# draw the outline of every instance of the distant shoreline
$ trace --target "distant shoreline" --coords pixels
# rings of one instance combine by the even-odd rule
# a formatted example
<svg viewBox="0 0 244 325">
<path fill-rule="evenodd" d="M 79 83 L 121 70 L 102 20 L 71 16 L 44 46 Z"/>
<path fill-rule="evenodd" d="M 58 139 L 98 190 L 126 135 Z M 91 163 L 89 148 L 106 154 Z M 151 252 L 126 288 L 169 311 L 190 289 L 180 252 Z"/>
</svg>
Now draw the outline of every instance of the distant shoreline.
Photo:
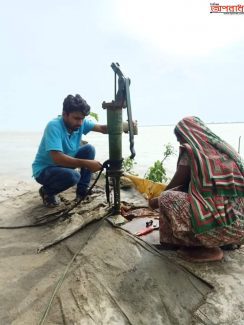
<svg viewBox="0 0 244 325">
<path fill-rule="evenodd" d="M 233 122 L 208 122 L 204 123 L 209 125 L 210 124 L 243 124 L 244 122 L 244 121 L 239 122 L 237 121 Z M 151 127 L 166 126 L 174 126 L 177 124 L 157 124 L 155 125 L 137 125 L 140 127 Z"/>
<path fill-rule="evenodd" d="M 26 133 L 43 133 L 43 130 L 0 130 L 0 134 L 7 133 L 21 133 L 19 134 Z M 204 124 L 211 125 L 229 124 L 244 124 L 244 121 L 239 122 L 237 121 L 234 122 L 207 122 Z M 163 127 L 168 126 L 173 127 L 177 124 L 162 124 L 146 125 L 142 125 L 138 124 L 138 127 Z"/>
</svg>

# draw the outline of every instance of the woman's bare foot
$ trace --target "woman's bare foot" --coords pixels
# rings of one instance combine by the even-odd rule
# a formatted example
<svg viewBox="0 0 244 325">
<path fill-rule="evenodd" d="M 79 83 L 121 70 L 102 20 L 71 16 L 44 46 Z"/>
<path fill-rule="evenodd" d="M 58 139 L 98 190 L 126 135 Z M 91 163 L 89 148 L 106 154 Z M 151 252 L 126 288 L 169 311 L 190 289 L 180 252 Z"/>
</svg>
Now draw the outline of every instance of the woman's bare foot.
<svg viewBox="0 0 244 325">
<path fill-rule="evenodd" d="M 200 262 L 198 263 L 205 262 L 209 262 L 218 261 L 222 260 L 224 255 L 222 250 L 218 247 L 210 247 L 212 248 L 204 247 L 185 247 L 178 250 L 178 255 L 184 259 L 191 262 Z"/>
</svg>

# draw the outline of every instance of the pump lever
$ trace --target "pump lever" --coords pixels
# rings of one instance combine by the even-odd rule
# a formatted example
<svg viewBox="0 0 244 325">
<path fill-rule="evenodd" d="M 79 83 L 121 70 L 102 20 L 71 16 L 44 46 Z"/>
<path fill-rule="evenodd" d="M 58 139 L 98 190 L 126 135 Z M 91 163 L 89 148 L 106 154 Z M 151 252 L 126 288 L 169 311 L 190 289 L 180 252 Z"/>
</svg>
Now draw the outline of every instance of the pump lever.
<svg viewBox="0 0 244 325">
<path fill-rule="evenodd" d="M 134 129 L 135 129 L 133 125 L 132 114 L 131 107 L 130 94 L 129 90 L 130 80 L 128 79 L 127 78 L 125 82 L 126 96 L 126 102 L 127 110 L 128 122 L 129 136 L 130 146 L 131 156 L 130 154 L 130 159 L 134 159 L 134 158 L 136 154 L 134 147 Z"/>
<path fill-rule="evenodd" d="M 131 154 L 130 159 L 133 159 L 136 155 L 134 147 L 134 129 L 133 124 L 131 107 L 130 92 L 129 88 L 130 84 L 130 79 L 125 77 L 120 68 L 120 67 L 119 63 L 112 63 L 111 66 L 113 70 L 115 73 L 115 77 L 118 76 L 118 90 L 116 94 L 116 80 L 115 83 L 115 102 L 117 105 L 121 105 L 121 107 L 126 108 L 127 108 L 128 124 L 129 134 L 130 148 Z"/>
<path fill-rule="evenodd" d="M 111 67 L 113 70 L 118 76 L 119 77 L 125 78 L 121 70 L 120 71 L 120 67 L 119 63 L 113 63 L 112 62 Z"/>
<path fill-rule="evenodd" d="M 119 63 L 112 63 L 111 66 L 115 74 L 115 86 L 114 84 L 115 92 L 115 100 L 116 106 L 121 106 L 121 108 L 126 108 L 127 104 L 126 103 L 126 92 L 125 85 L 126 79 L 120 69 Z M 118 92 L 117 89 L 117 81 L 118 83 Z M 118 82 L 117 80 L 116 76 L 118 76 Z"/>
</svg>

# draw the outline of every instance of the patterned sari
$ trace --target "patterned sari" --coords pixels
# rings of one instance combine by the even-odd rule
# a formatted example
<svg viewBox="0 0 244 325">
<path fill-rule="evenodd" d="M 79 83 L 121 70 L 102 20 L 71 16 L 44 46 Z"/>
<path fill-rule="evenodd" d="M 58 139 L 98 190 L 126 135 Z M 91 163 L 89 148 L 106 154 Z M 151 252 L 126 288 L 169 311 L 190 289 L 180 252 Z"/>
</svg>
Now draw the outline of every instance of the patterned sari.
<svg viewBox="0 0 244 325">
<path fill-rule="evenodd" d="M 224 141 L 217 136 L 197 117 L 188 117 L 180 121 L 175 128 L 175 132 L 184 142 L 181 149 L 178 165 L 182 163 L 182 156 L 187 156 L 188 163 L 191 169 L 191 180 L 189 186 L 188 193 L 170 190 L 162 193 L 159 199 L 160 212 L 161 216 L 160 221 L 160 238 L 161 242 L 165 242 L 190 246 L 195 245 L 200 245 L 212 247 L 228 244 L 241 244 L 244 240 L 244 170 L 242 158 L 235 150 Z"/>
</svg>

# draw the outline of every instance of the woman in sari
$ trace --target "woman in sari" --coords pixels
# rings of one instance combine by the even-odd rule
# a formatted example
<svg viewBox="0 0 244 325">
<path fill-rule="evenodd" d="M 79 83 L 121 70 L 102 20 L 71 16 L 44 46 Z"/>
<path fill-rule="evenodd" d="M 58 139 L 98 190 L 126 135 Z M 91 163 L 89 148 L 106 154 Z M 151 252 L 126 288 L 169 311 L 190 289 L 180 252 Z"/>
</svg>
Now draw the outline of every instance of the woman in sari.
<svg viewBox="0 0 244 325">
<path fill-rule="evenodd" d="M 149 200 L 149 207 L 160 210 L 160 241 L 162 245 L 174 245 L 180 248 L 178 252 L 181 257 L 191 261 L 198 262 L 216 261 L 223 259 L 223 252 L 220 246 L 244 244 L 244 167 L 242 158 L 233 148 L 215 134 L 197 117 L 188 117 L 181 120 L 175 127 L 175 134 L 180 144 L 180 150 L 176 172 L 171 181 L 167 186 L 165 190 L 159 197 Z"/>
</svg>

